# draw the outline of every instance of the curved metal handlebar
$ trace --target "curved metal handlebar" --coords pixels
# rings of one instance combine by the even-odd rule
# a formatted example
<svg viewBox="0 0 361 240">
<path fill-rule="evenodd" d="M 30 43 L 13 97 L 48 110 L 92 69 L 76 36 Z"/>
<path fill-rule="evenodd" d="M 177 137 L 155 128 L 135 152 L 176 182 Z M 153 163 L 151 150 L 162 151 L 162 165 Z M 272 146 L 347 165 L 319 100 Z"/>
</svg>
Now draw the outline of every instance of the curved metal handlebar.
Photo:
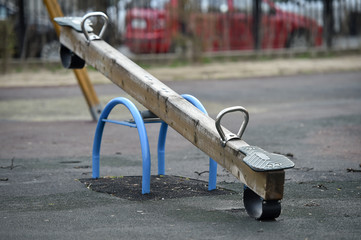
<svg viewBox="0 0 361 240">
<path fill-rule="evenodd" d="M 217 115 L 215 124 L 218 132 L 221 138 L 222 143 L 223 147 L 224 147 L 229 140 L 234 139 L 241 139 L 242 136 L 248 124 L 249 120 L 249 114 L 247 110 L 244 107 L 240 106 L 233 106 L 235 107 L 230 107 L 223 110 Z M 233 133 L 225 135 L 225 134 L 220 124 L 222 117 L 227 114 L 233 112 L 237 112 L 235 111 L 239 111 L 243 113 L 244 113 L 244 119 L 237 134 L 233 134 Z"/>
<path fill-rule="evenodd" d="M 87 42 L 90 43 L 90 41 L 98 39 L 101 39 L 108 25 L 109 20 L 107 16 L 107 15 L 102 12 L 92 12 L 87 14 L 82 18 L 81 25 L 82 32 L 84 33 Z M 99 35 L 95 35 L 89 36 L 89 34 L 85 27 L 86 20 L 91 17 L 102 17 L 104 21 L 104 23 L 102 28 L 100 31 Z"/>
</svg>

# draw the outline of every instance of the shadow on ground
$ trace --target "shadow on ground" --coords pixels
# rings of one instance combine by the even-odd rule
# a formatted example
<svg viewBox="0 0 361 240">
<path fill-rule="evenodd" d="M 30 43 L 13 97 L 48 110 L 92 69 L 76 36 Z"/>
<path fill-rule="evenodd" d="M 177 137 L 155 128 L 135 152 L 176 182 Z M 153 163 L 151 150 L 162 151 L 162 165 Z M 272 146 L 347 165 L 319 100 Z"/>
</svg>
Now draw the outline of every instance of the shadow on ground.
<svg viewBox="0 0 361 240">
<path fill-rule="evenodd" d="M 238 194 L 231 190 L 220 188 L 210 191 L 208 191 L 208 183 L 204 181 L 179 176 L 159 175 L 151 176 L 151 192 L 148 194 L 142 194 L 142 176 L 107 177 L 95 179 L 89 178 L 78 180 L 85 184 L 87 188 L 97 192 L 106 193 L 118 197 L 134 201 L 153 200 L 159 200 L 179 198 L 205 196 L 227 195 Z"/>
</svg>

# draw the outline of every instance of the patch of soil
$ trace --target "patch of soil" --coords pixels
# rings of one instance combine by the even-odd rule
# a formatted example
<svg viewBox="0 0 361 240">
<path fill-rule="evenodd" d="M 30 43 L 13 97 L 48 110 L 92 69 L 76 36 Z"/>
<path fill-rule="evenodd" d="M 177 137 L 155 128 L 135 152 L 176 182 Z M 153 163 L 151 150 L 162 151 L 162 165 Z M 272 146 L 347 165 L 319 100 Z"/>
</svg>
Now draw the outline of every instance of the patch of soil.
<svg viewBox="0 0 361 240">
<path fill-rule="evenodd" d="M 178 176 L 162 175 L 158 175 L 154 176 L 151 176 L 150 194 L 142 194 L 141 186 L 142 176 L 128 176 L 113 178 L 101 178 L 95 179 L 89 178 L 83 179 L 79 179 L 79 181 L 85 184 L 90 189 L 97 192 L 110 194 L 117 197 L 134 201 L 151 200 L 159 200 L 189 197 L 204 196 L 225 195 L 238 194 L 235 192 L 227 189 L 219 188 L 212 191 L 208 191 L 208 182 Z"/>
</svg>

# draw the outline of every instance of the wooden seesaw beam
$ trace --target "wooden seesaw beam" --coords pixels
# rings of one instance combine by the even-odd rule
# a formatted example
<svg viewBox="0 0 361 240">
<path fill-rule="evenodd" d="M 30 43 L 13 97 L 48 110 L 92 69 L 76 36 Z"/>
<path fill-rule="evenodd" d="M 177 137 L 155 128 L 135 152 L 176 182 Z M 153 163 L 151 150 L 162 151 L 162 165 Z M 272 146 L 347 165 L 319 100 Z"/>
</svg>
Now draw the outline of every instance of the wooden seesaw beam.
<svg viewBox="0 0 361 240">
<path fill-rule="evenodd" d="M 76 54 L 88 64 L 92 66 L 104 75 L 165 122 L 193 144 L 216 161 L 223 167 L 230 171 L 235 177 L 245 184 L 257 194 L 265 200 L 279 200 L 283 198 L 283 194 L 285 174 L 284 170 L 257 172 L 253 170 L 242 161 L 246 157 L 239 149 L 245 146 L 249 146 L 244 140 L 230 141 L 223 147 L 213 119 L 207 116 L 178 94 L 163 83 L 112 47 L 103 40 L 87 41 L 83 33 L 76 31 L 69 27 L 62 27 L 60 38 L 60 43 Z M 226 129 L 224 129 L 225 133 L 231 133 Z"/>
</svg>

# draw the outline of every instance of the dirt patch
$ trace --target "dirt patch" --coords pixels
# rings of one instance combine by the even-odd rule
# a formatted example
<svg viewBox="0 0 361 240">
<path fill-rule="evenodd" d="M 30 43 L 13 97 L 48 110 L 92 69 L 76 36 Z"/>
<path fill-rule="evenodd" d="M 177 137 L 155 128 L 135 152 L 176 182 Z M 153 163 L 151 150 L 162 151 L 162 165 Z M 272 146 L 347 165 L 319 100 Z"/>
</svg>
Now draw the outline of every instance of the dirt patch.
<svg viewBox="0 0 361 240">
<path fill-rule="evenodd" d="M 90 178 L 78 180 L 85 184 L 90 189 L 97 192 L 110 194 L 117 197 L 134 201 L 153 200 L 159 200 L 189 197 L 204 196 L 225 195 L 238 194 L 235 192 L 227 189 L 219 188 L 212 191 L 208 191 L 208 182 L 177 176 L 168 176 L 157 175 L 155 176 L 151 176 L 151 193 L 143 195 L 141 192 L 141 183 L 142 179 L 141 176 L 128 176 L 113 178 L 102 178 L 94 179 Z"/>
</svg>

